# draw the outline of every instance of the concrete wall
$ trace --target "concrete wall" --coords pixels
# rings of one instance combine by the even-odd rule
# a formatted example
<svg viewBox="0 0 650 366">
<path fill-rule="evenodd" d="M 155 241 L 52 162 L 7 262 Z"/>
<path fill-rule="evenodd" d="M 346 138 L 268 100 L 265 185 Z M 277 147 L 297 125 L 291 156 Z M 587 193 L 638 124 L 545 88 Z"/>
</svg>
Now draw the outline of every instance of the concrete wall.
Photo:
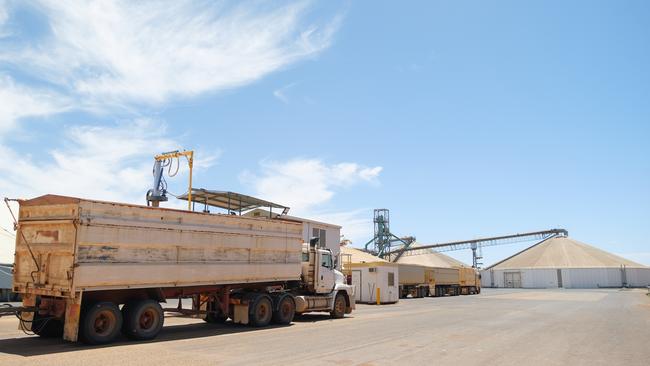
<svg viewBox="0 0 650 366">
<path fill-rule="evenodd" d="M 520 273 L 521 283 L 521 288 L 588 288 L 611 287 L 622 287 L 623 283 L 623 275 L 620 268 L 566 268 L 561 270 L 561 287 L 558 281 L 558 269 L 532 269 L 486 270 L 481 271 L 482 281 L 482 287 L 495 287 L 499 288 L 506 287 L 505 278 L 507 272 Z M 629 287 L 645 287 L 650 285 L 650 268 L 625 268 L 625 276 Z"/>
</svg>

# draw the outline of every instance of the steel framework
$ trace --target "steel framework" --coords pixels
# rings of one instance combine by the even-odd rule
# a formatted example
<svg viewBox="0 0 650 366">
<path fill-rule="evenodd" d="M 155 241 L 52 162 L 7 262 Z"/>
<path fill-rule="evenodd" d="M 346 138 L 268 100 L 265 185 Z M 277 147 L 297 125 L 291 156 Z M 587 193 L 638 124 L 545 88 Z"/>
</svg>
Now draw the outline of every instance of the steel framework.
<svg viewBox="0 0 650 366">
<path fill-rule="evenodd" d="M 374 225 L 374 237 L 364 245 L 365 250 L 384 259 L 391 251 L 394 243 L 398 243 L 403 248 L 409 248 L 411 244 L 415 242 L 416 238 L 411 236 L 401 238 L 391 233 L 390 228 L 390 214 L 388 209 L 375 209 L 373 221 Z M 372 246 L 372 250 L 368 248 Z"/>
<path fill-rule="evenodd" d="M 395 262 L 403 255 L 418 255 L 430 253 L 433 250 L 439 252 L 451 251 L 467 249 L 471 249 L 473 254 L 473 267 L 477 268 L 482 264 L 478 262 L 482 258 L 480 254 L 481 247 L 501 245 L 536 240 L 544 240 L 558 236 L 564 237 L 568 236 L 568 231 L 564 229 L 552 229 L 548 230 L 507 235 L 474 239 L 427 245 L 413 246 L 404 246 L 398 249 L 384 253 L 384 255 L 390 257 Z"/>
</svg>

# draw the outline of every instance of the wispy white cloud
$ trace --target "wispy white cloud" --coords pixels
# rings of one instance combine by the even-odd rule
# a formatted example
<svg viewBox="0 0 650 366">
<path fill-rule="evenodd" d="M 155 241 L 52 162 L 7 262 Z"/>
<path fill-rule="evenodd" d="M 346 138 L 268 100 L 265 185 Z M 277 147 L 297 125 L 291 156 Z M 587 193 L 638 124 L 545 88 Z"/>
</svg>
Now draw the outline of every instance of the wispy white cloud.
<svg viewBox="0 0 650 366">
<path fill-rule="evenodd" d="M 17 85 L 11 77 L 0 74 L 0 137 L 5 132 L 15 127 L 16 121 L 21 118 L 30 117 L 40 117 L 62 112 L 69 107 L 69 100 L 65 97 L 47 90 L 29 87 L 22 85 Z"/>
<path fill-rule="evenodd" d="M 292 210 L 290 214 L 336 224 L 343 226 L 342 233 L 356 244 L 366 238 L 372 231 L 372 222 L 368 219 L 370 209 L 361 209 L 346 211 L 326 211 L 322 209 L 323 205 L 333 199 L 337 191 L 347 189 L 360 184 L 378 184 L 382 166 L 370 167 L 348 162 L 332 164 L 328 164 L 318 159 L 307 159 L 297 158 L 285 162 L 271 161 L 261 161 L 261 173 L 257 174 L 246 171 L 240 177 L 242 182 L 252 187 L 256 194 L 269 200 L 288 205 Z"/>
<path fill-rule="evenodd" d="M 97 199 L 145 204 L 144 198 L 147 189 L 152 183 L 152 173 L 153 156 L 159 152 L 178 149 L 182 142 L 170 137 L 164 124 L 156 120 L 141 119 L 109 126 L 75 126 L 65 130 L 60 147 L 49 151 L 47 159 L 20 154 L 8 147 L 0 144 L 0 173 L 0 191 L 5 196 L 16 198 L 30 198 L 44 194 L 58 194 Z M 195 168 L 199 171 L 210 167 L 218 158 L 218 153 L 210 155 L 204 154 L 197 156 Z M 186 164 L 181 164 L 179 176 L 171 183 L 177 193 L 186 191 Z M 11 244 L 3 245 L 7 238 L 0 237 L 0 261 L 9 259 Z M 3 206 L 0 210 L 0 226 L 7 228 L 13 227 L 6 210 Z"/>
<path fill-rule="evenodd" d="M 273 201 L 286 204 L 297 210 L 310 209 L 331 199 L 335 194 L 335 188 L 347 188 L 361 182 L 375 183 L 383 167 L 367 167 L 354 163 L 347 162 L 329 165 L 318 159 L 303 159 L 297 158 L 285 162 L 271 161 L 265 161 L 261 162 L 262 171 L 260 176 L 249 172 L 244 172 L 241 176 L 242 181 L 251 185 L 258 194 Z"/>
<path fill-rule="evenodd" d="M 173 101 L 245 85 L 301 60 L 316 56 L 330 45 L 342 17 L 307 21 L 311 3 L 307 1 L 285 3 L 184 1 L 166 3 L 122 1 L 85 1 L 72 3 L 52 0 L 37 1 L 28 5 L 0 0 L 0 113 L 0 192 L 7 196 L 30 197 L 49 192 L 120 201 L 143 202 L 144 190 L 151 183 L 151 155 L 180 147 L 180 141 L 167 135 L 163 122 L 142 118 L 112 126 L 74 125 L 62 126 L 63 138 L 46 153 L 47 157 L 25 155 L 2 139 L 22 118 L 47 116 L 77 109 L 110 116 L 117 107 L 121 116 L 141 116 L 143 108 L 160 106 Z M 40 38 L 19 38 L 26 34 L 13 31 L 12 6 L 27 6 L 47 20 L 50 33 Z M 215 162 L 221 152 L 216 151 L 196 159 L 196 169 L 206 168 Z M 5 214 L 0 214 L 0 226 L 11 227 Z M 27 78 L 10 77 L 8 70 L 17 70 Z M 10 254 L 0 250 L 0 260 L 6 260 Z"/>
<path fill-rule="evenodd" d="M 4 33 L 3 29 L 9 18 L 9 14 L 8 5 L 6 0 L 0 0 L 0 37 L 1 39 Z"/>
<path fill-rule="evenodd" d="M 290 100 L 288 94 L 286 93 L 298 83 L 294 82 L 286 85 L 273 91 L 273 95 L 278 99 L 283 102 L 283 103 L 288 104 Z"/>
<path fill-rule="evenodd" d="M 9 16 L 8 14 L 7 5 L 5 0 L 0 0 L 0 39 L 8 34 L 4 28 Z"/>
<path fill-rule="evenodd" d="M 138 103 L 158 105 L 175 97 L 187 97 L 244 85 L 295 62 L 315 55 L 330 46 L 341 17 L 308 23 L 303 20 L 309 9 L 309 2 L 303 1 L 284 4 L 252 2 L 228 5 L 224 3 L 179 1 L 162 4 L 156 2 L 110 1 L 67 2 L 42 0 L 35 7 L 48 18 L 52 32 L 50 36 L 20 47 L 4 47 L 0 54 L 0 61 L 31 72 L 36 72 L 67 92 L 82 97 L 87 108 L 98 108 L 109 103 L 126 107 Z"/>
<path fill-rule="evenodd" d="M 48 193 L 90 197 L 111 200 L 141 200 L 142 190 L 149 185 L 151 173 L 152 156 L 161 151 L 176 149 L 180 143 L 166 136 L 165 126 L 156 121 L 146 120 L 138 120 L 133 122 L 127 122 L 114 126 L 76 126 L 65 130 L 61 146 L 50 151 L 46 159 L 20 154 L 8 147 L 0 145 L 0 154 L 5 158 L 0 161 L 0 171 L 4 172 L 0 180 L 0 192 L 26 197 Z"/>
</svg>

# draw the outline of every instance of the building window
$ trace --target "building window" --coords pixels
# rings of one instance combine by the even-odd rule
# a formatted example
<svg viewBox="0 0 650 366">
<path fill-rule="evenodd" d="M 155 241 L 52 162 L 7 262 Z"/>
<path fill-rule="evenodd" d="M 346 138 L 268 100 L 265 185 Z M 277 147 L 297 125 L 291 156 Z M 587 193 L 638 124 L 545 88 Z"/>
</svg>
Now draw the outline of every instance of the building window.
<svg viewBox="0 0 650 366">
<path fill-rule="evenodd" d="M 394 272 L 388 272 L 388 286 L 393 286 L 395 285 L 394 276 Z"/>
<path fill-rule="evenodd" d="M 312 237 L 316 237 L 319 238 L 319 247 L 326 248 L 326 230 L 317 228 L 313 228 L 312 233 Z"/>
</svg>

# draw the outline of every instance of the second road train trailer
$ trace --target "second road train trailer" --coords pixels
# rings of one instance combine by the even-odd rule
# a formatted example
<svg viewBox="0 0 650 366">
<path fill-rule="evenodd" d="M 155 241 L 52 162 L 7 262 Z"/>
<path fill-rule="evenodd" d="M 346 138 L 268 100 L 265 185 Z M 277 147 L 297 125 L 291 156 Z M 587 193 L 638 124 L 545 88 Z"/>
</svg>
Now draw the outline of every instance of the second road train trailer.
<svg viewBox="0 0 650 366">
<path fill-rule="evenodd" d="M 302 224 L 288 220 L 193 212 L 50 195 L 21 201 L 17 226 L 13 291 L 22 295 L 23 305 L 17 312 L 22 328 L 43 336 L 61 336 L 66 340 L 98 344 L 112 342 L 120 332 L 133 339 L 153 339 L 163 326 L 164 310 L 202 318 L 207 322 L 223 322 L 230 318 L 235 323 L 262 327 L 271 323 L 289 324 L 296 314 L 318 311 L 330 313 L 333 318 L 341 318 L 355 308 L 353 287 L 345 283 L 343 275 L 337 269 L 337 260 L 329 249 L 318 248 L 318 238 L 307 244 L 303 243 Z M 178 307 L 163 309 L 159 303 L 178 298 Z M 181 299 L 192 299 L 192 309 L 183 309 Z"/>
<path fill-rule="evenodd" d="M 431 267 L 413 264 L 398 263 L 399 279 L 399 290 L 400 298 L 412 297 L 441 296 L 450 296 L 476 294 L 480 293 L 480 275 L 474 268 L 464 267 L 447 268 L 437 267 Z"/>
</svg>

